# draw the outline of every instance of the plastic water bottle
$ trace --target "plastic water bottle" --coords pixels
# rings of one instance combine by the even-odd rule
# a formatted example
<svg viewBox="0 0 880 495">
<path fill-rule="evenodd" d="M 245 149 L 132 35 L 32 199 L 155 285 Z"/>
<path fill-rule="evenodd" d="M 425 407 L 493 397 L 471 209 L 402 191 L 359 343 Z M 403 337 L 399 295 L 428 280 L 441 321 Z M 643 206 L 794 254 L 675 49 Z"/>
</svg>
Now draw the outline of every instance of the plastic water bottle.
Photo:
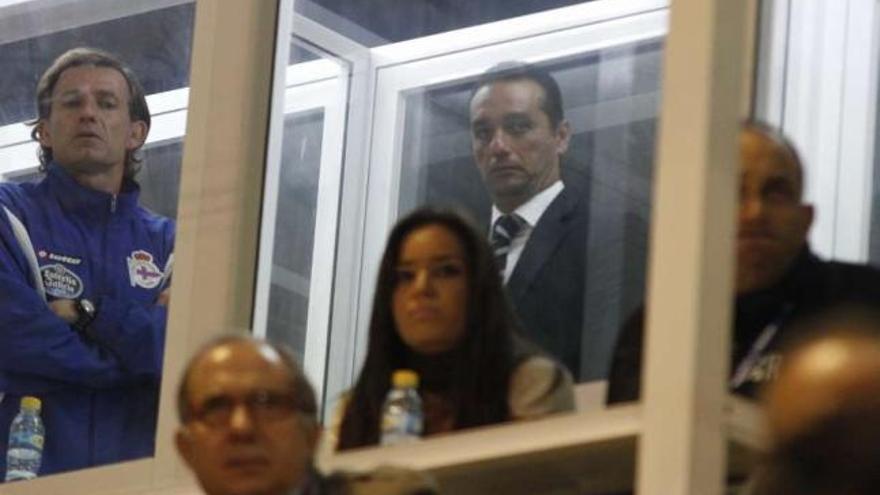
<svg viewBox="0 0 880 495">
<path fill-rule="evenodd" d="M 7 469 L 5 481 L 12 481 L 32 479 L 38 475 L 41 464 L 44 441 L 44 427 L 40 418 L 41 401 L 34 397 L 27 396 L 22 398 L 20 411 L 11 424 L 9 438 L 7 454 Z"/>
<path fill-rule="evenodd" d="M 389 391 L 383 406 L 381 430 L 381 445 L 391 445 L 411 442 L 419 439 L 423 430 L 423 418 L 422 401 L 417 392 L 418 384 L 418 375 L 412 370 L 403 369 L 394 371 L 392 378 L 392 387 Z"/>
</svg>

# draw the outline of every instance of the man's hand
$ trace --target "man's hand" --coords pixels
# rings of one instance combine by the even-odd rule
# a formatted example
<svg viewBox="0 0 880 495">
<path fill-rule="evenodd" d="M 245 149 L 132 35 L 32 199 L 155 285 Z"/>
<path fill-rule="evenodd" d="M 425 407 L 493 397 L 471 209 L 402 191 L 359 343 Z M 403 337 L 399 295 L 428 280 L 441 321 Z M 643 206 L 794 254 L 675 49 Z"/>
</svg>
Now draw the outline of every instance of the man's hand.
<svg viewBox="0 0 880 495">
<path fill-rule="evenodd" d="M 170 292 L 171 288 L 170 287 L 163 290 L 159 295 L 157 299 L 156 304 L 160 306 L 167 306 L 170 301 Z"/>
<path fill-rule="evenodd" d="M 79 314 L 76 308 L 74 300 L 68 299 L 56 299 L 48 303 L 51 310 L 59 317 L 69 324 L 73 324 L 79 318 Z"/>
</svg>

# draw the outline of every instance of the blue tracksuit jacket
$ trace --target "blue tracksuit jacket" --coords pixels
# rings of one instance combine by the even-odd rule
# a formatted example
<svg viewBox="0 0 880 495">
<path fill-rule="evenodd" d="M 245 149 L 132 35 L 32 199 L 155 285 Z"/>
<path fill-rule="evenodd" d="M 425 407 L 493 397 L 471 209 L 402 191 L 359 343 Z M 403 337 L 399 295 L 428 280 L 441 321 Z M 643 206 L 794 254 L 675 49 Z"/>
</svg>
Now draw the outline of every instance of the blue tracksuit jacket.
<svg viewBox="0 0 880 495">
<path fill-rule="evenodd" d="M 121 194 L 115 196 L 79 186 L 59 165 L 50 164 L 45 179 L 35 184 L 0 183 L 0 392 L 6 395 L 0 402 L 0 472 L 5 474 L 6 452 L 10 422 L 18 412 L 21 396 L 32 395 L 41 399 L 45 438 L 41 475 L 153 455 L 153 450 L 165 330 L 166 309 L 155 304 L 158 295 L 167 284 L 174 239 L 174 222 L 153 214 L 138 205 L 139 187 L 127 181 Z M 86 298 L 97 304 L 98 315 L 84 338 L 48 308 L 48 300 Z"/>
</svg>

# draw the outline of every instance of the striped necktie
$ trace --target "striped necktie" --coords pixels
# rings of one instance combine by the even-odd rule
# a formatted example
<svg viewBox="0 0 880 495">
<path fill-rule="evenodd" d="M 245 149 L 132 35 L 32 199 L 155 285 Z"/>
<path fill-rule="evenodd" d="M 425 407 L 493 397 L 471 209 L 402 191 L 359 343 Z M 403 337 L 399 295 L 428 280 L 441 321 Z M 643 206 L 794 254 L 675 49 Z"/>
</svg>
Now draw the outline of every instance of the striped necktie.
<svg viewBox="0 0 880 495">
<path fill-rule="evenodd" d="M 509 253 L 512 241 L 522 230 L 526 223 L 523 218 L 515 214 L 503 215 L 497 219 L 493 227 L 491 237 L 491 243 L 494 255 L 500 272 L 503 276 L 505 271 L 508 253 Z"/>
</svg>

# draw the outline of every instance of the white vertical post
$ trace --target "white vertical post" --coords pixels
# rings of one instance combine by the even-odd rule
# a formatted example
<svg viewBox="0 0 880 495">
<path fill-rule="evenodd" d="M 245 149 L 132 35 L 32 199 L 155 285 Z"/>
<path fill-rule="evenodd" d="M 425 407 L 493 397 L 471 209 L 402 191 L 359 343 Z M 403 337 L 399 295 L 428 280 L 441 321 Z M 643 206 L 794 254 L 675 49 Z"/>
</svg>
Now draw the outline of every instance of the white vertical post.
<svg viewBox="0 0 880 495">
<path fill-rule="evenodd" d="M 722 493 L 727 447 L 722 426 L 728 368 L 732 290 L 734 210 L 738 165 L 737 131 L 745 93 L 745 65 L 748 2 L 724 0 L 677 0 L 672 3 L 669 35 L 667 39 L 658 167 L 656 177 L 646 336 L 646 357 L 643 372 L 643 429 L 638 453 L 637 492 L 641 495 L 717 495 Z"/>
<path fill-rule="evenodd" d="M 185 362 L 205 340 L 229 331 L 246 333 L 251 325 L 263 175 L 268 129 L 278 6 L 277 2 L 238 2 L 234 9 L 224 0 L 198 0 L 192 54 L 190 99 L 182 166 L 174 280 L 166 335 L 164 371 L 154 473 L 156 484 L 185 476 L 173 446 L 172 433 L 177 423 L 174 404 L 176 390 Z"/>
</svg>

